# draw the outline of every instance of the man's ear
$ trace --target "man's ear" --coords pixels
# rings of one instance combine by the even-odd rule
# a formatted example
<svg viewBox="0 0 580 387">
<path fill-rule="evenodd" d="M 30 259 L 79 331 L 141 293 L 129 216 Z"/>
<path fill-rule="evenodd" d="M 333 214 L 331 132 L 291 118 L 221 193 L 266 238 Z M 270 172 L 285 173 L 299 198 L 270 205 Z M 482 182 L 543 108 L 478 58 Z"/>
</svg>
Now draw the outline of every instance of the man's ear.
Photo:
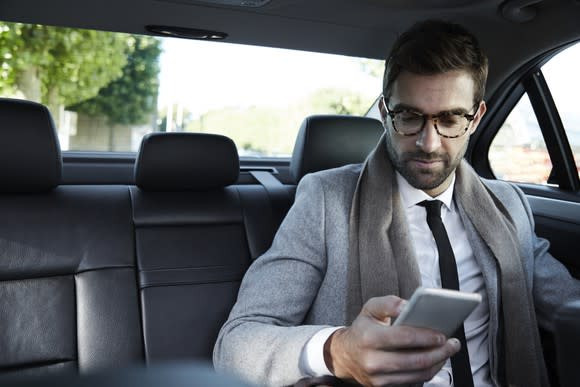
<svg viewBox="0 0 580 387">
<path fill-rule="evenodd" d="M 379 111 L 381 119 L 381 121 L 384 123 L 382 124 L 386 124 L 387 111 L 386 110 L 386 101 L 383 95 L 379 98 L 378 105 Z"/>
<path fill-rule="evenodd" d="M 487 110 L 486 104 L 485 101 L 481 101 L 475 114 L 475 116 L 473 122 L 471 126 L 470 135 L 474 133 L 476 130 L 482 118 L 485 114 Z"/>
</svg>

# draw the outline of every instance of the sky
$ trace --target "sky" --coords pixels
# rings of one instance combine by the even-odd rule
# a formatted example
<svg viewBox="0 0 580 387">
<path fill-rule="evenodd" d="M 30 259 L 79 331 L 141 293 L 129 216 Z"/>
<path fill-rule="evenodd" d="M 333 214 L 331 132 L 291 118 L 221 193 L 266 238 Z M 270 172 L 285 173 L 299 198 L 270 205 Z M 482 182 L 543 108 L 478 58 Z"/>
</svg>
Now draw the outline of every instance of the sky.
<svg viewBox="0 0 580 387">
<path fill-rule="evenodd" d="M 359 63 L 355 58 L 299 51 L 170 38 L 163 40 L 163 53 L 160 59 L 161 64 L 159 107 L 163 108 L 169 103 L 183 103 L 193 114 L 201 114 L 209 109 L 225 106 L 248 106 L 253 104 L 282 106 L 321 87 L 352 88 L 366 94 L 379 96 L 381 86 L 380 81 L 362 72 Z M 576 92 L 580 86 L 580 73 L 577 69 L 580 62 L 580 43 L 558 55 L 544 66 L 543 72 L 561 110 L 580 113 Z"/>
<path fill-rule="evenodd" d="M 322 87 L 330 87 L 359 89 L 363 94 L 378 95 L 381 88 L 380 81 L 364 73 L 356 59 L 342 56 L 261 47 L 178 39 L 163 39 L 163 51 L 160 61 L 161 68 L 160 81 L 159 108 L 180 101 L 194 114 L 200 114 L 212 108 L 224 106 L 246 106 L 258 104 L 263 105 L 283 106 Z"/>
<path fill-rule="evenodd" d="M 381 88 L 381 80 L 365 74 L 356 58 L 299 51 L 251 46 L 171 38 L 163 40 L 163 52 L 160 59 L 160 91 L 158 105 L 163 111 L 170 102 L 176 110 L 179 103 L 196 117 L 209 110 L 227 107 L 245 107 L 253 105 L 283 107 L 309 95 L 315 90 L 325 87 L 343 88 L 355 90 L 362 94 L 374 97 L 379 95 Z M 580 85 L 580 43 L 555 56 L 542 69 L 573 143 L 580 141 L 580 111 L 576 95 Z"/>
<path fill-rule="evenodd" d="M 574 114 L 578 116 L 580 122 L 580 101 L 577 96 L 580 89 L 580 43 L 577 44 L 558 54 L 547 63 L 542 69 L 545 78 L 556 101 L 559 110 L 565 111 L 570 114 Z"/>
</svg>

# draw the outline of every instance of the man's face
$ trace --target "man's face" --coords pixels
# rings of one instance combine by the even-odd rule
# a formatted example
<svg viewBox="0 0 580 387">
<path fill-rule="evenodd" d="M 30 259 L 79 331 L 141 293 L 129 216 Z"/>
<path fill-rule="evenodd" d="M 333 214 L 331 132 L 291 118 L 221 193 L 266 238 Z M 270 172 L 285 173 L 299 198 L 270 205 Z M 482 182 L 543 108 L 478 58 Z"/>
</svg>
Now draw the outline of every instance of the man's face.
<svg viewBox="0 0 580 387">
<path fill-rule="evenodd" d="M 439 136 L 431 120 L 427 120 L 421 132 L 411 136 L 403 136 L 393 129 L 391 120 L 381 103 L 381 113 L 386 129 L 388 154 L 396 170 L 414 187 L 422 190 L 431 196 L 437 196 L 448 187 L 452 179 L 452 173 L 461 161 L 466 151 L 469 137 L 476 129 L 486 109 L 485 103 L 481 102 L 477 107 L 473 107 L 474 89 L 474 81 L 466 71 L 452 71 L 435 75 L 419 75 L 404 71 L 398 76 L 393 85 L 391 95 L 387 103 L 390 111 L 405 109 L 424 114 L 435 115 L 445 112 L 462 111 L 476 115 L 466 133 L 459 138 L 446 138 Z"/>
</svg>

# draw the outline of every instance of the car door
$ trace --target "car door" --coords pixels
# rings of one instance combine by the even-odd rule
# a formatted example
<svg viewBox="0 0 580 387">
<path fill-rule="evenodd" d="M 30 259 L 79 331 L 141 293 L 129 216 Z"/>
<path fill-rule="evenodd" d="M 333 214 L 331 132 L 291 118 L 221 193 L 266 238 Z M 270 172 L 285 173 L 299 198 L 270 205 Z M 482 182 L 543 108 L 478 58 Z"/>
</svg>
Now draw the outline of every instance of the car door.
<svg viewBox="0 0 580 387">
<path fill-rule="evenodd" d="M 580 62 L 580 43 L 558 48 L 537 58 L 512 75 L 492 97 L 489 102 L 489 114 L 480 132 L 474 137 L 467 155 L 474 167 L 482 176 L 514 182 L 524 191 L 532 208 L 537 235 L 550 240 L 550 253 L 563 263 L 575 278 L 580 278 L 580 183 L 579 179 L 580 155 L 580 111 L 575 93 L 580 85 L 580 75 L 574 67 Z M 557 367 L 557 349 L 552 333 L 541 331 L 546 360 L 553 384 L 559 385 Z"/>
<path fill-rule="evenodd" d="M 484 124 L 484 129 L 474 139 L 469 156 L 474 167 L 482 176 L 515 182 L 527 195 L 535 217 L 537 234 L 550 240 L 552 254 L 563 263 L 576 278 L 580 278 L 580 185 L 578 172 L 580 164 L 580 111 L 575 93 L 580 85 L 580 74 L 573 68 L 580 60 L 580 43 L 547 53 L 514 75 L 490 101 L 490 117 Z"/>
</svg>

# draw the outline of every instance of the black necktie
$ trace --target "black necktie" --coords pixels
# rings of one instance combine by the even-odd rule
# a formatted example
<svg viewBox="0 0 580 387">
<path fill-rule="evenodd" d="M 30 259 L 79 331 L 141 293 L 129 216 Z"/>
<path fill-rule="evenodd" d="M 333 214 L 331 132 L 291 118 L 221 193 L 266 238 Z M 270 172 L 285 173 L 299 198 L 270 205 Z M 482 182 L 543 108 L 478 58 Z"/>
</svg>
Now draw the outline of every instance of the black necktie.
<svg viewBox="0 0 580 387">
<path fill-rule="evenodd" d="M 441 218 L 441 208 L 442 202 L 438 200 L 424 201 L 418 204 L 424 206 L 427 211 L 427 221 L 435 240 L 437 246 L 439 257 L 439 265 L 441 277 L 442 287 L 448 289 L 459 290 L 459 282 L 456 262 L 452 248 L 445 228 Z M 453 335 L 461 341 L 461 349 L 458 353 L 451 357 L 452 368 L 455 387 L 474 387 L 463 323 Z"/>
</svg>

